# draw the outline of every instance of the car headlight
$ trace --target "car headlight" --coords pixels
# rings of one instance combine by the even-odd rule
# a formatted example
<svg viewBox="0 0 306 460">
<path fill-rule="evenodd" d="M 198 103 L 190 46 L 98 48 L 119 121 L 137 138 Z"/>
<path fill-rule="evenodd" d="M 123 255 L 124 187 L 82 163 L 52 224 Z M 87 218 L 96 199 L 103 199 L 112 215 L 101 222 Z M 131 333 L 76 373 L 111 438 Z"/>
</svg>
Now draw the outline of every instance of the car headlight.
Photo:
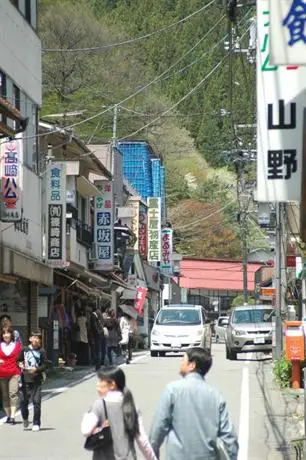
<svg viewBox="0 0 306 460">
<path fill-rule="evenodd" d="M 154 328 L 153 327 L 152 334 L 151 332 L 152 336 L 157 336 L 161 335 L 161 332 Z"/>
<path fill-rule="evenodd" d="M 245 333 L 245 331 L 244 330 L 234 329 L 233 331 L 233 335 L 240 336 L 240 335 L 244 335 Z"/>
</svg>

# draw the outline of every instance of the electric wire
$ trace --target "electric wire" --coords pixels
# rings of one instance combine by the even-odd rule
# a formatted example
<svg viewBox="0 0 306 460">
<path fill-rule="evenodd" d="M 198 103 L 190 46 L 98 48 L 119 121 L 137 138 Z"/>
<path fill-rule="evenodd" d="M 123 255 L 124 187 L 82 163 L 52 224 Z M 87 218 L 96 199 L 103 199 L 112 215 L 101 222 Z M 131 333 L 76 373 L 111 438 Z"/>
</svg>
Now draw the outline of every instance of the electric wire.
<svg viewBox="0 0 306 460">
<path fill-rule="evenodd" d="M 179 20 L 171 24 L 164 26 L 157 30 L 139 37 L 132 39 L 125 40 L 120 42 L 100 46 L 83 48 L 50 48 L 42 48 L 42 52 L 56 53 L 60 53 L 87 52 L 103 50 L 108 50 L 113 48 L 117 48 L 121 46 L 135 43 L 140 41 L 146 39 L 150 38 L 160 33 L 170 29 L 178 25 L 183 23 L 198 14 L 204 11 L 214 4 L 216 0 L 209 1 L 209 3 L 198 10 Z"/>
</svg>

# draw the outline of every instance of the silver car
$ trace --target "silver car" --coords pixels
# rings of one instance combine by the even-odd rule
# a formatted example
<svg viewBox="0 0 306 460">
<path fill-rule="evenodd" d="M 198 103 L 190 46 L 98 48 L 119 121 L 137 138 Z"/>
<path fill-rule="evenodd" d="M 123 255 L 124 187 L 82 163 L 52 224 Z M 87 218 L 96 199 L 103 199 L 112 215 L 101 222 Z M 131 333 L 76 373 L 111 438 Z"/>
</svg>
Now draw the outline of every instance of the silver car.
<svg viewBox="0 0 306 460">
<path fill-rule="evenodd" d="M 251 306 L 248 305 L 240 307 L 236 307 L 232 311 L 226 333 L 226 358 L 230 360 L 237 360 L 237 353 L 258 352 L 272 352 L 272 316 L 274 311 L 272 306 L 262 305 Z"/>
</svg>

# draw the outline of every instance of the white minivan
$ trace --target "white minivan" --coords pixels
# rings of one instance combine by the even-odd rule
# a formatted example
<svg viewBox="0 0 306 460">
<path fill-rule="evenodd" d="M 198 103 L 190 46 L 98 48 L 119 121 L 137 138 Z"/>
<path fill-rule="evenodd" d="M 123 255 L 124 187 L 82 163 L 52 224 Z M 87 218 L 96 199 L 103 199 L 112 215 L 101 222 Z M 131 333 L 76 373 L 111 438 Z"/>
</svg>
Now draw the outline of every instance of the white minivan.
<svg viewBox="0 0 306 460">
<path fill-rule="evenodd" d="M 151 334 L 151 342 L 150 349 L 152 357 L 163 356 L 168 352 L 177 352 L 186 350 L 191 347 L 205 347 L 210 349 L 211 345 L 211 330 L 210 325 L 205 324 L 206 320 L 204 310 L 202 306 L 183 304 L 169 305 L 162 308 L 157 314 Z"/>
</svg>

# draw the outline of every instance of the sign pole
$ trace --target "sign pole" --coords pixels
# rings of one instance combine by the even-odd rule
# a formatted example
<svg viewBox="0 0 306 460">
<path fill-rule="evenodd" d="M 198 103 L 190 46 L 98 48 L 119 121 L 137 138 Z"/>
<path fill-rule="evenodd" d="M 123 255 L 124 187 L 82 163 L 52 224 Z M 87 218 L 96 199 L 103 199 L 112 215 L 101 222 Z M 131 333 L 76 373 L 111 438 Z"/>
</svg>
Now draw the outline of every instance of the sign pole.
<svg viewBox="0 0 306 460">
<path fill-rule="evenodd" d="M 282 275 L 282 269 L 281 265 L 282 259 L 281 254 L 282 250 L 281 243 L 282 245 L 281 238 L 282 224 L 281 220 L 282 214 L 282 203 L 276 202 L 276 245 L 275 268 L 275 282 L 276 294 L 275 317 L 275 342 L 274 359 L 278 360 L 281 359 L 282 349 L 282 322 L 281 315 L 282 293 L 282 285 L 281 281 Z"/>
</svg>

